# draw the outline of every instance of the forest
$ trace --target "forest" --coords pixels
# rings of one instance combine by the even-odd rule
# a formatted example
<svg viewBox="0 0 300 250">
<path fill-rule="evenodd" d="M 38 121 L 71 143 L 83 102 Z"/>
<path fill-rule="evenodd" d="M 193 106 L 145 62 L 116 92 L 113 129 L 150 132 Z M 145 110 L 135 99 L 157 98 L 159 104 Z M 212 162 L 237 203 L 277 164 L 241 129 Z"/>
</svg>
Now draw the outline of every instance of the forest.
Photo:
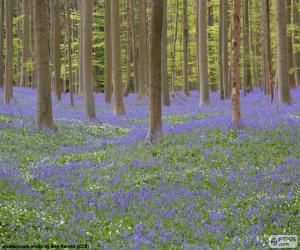
<svg viewBox="0 0 300 250">
<path fill-rule="evenodd" d="M 0 248 L 11 249 L 225 249 L 298 249 L 300 204 L 299 198 L 300 176 L 300 0 L 0 0 Z"/>
</svg>

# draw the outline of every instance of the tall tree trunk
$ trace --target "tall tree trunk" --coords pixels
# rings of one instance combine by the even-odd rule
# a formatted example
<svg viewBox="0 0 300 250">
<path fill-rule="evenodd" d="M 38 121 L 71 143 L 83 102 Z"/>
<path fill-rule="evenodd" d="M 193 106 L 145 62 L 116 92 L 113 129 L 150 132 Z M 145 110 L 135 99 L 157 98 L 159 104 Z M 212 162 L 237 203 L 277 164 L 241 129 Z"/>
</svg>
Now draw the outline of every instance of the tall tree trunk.
<svg viewBox="0 0 300 250">
<path fill-rule="evenodd" d="M 178 26 L 179 8 L 179 0 L 176 0 L 176 6 L 175 21 L 175 25 L 173 41 L 172 58 L 172 63 L 171 80 L 171 91 L 172 95 L 174 95 L 175 89 L 175 72 L 175 68 L 176 50 L 177 34 Z"/>
<path fill-rule="evenodd" d="M 3 80 L 4 64 L 4 59 L 3 61 L 4 56 L 3 49 L 4 49 L 3 42 L 3 36 L 4 18 L 4 0 L 0 0 L 0 88 L 4 87 L 3 86 L 4 78 Z"/>
<path fill-rule="evenodd" d="M 130 0 L 131 8 L 131 24 L 132 48 L 132 53 L 134 69 L 134 92 L 137 93 L 138 91 L 138 80 L 139 82 L 138 75 L 138 56 L 137 49 L 138 49 L 136 45 L 137 44 L 136 37 L 136 33 L 138 33 L 134 31 L 136 31 L 135 22 L 135 13 L 134 9 L 135 3 L 134 5 L 135 0 Z"/>
<path fill-rule="evenodd" d="M 149 105 L 150 109 L 149 116 L 149 123 L 148 132 L 146 140 L 147 143 L 153 143 L 157 142 L 161 140 L 162 136 L 161 97 L 161 52 L 162 44 L 161 46 L 162 36 L 163 7 L 163 1 L 159 0 L 152 0 L 151 24 L 151 28 L 150 35 L 151 33 L 150 42 L 150 79 L 150 101 Z"/>
<path fill-rule="evenodd" d="M 226 99 L 230 98 L 231 94 L 231 90 L 230 77 L 228 66 L 228 5 L 227 0 L 222 0 L 222 14 L 223 12 L 222 19 L 222 62 L 223 60 L 222 68 L 223 84 L 224 94 L 224 98 Z"/>
<path fill-rule="evenodd" d="M 131 11 L 132 13 L 132 7 L 131 0 L 128 0 L 126 4 L 126 8 L 127 14 L 126 12 L 127 30 L 127 79 L 123 94 L 124 96 L 128 96 L 130 90 L 133 86 L 132 70 L 133 58 L 132 54 L 133 49 L 132 44 L 132 22 L 131 20 L 132 16 Z"/>
<path fill-rule="evenodd" d="M 219 73 L 219 83 L 220 99 L 223 100 L 224 98 L 224 89 L 223 80 L 224 82 L 223 73 L 223 61 L 222 57 L 223 53 L 223 39 L 222 41 L 223 35 L 223 25 L 224 27 L 223 18 L 223 14 L 224 16 L 223 10 L 224 0 L 219 0 L 219 36 L 218 51 L 218 55 Z"/>
<path fill-rule="evenodd" d="M 79 71 L 79 79 L 78 94 L 79 96 L 83 96 L 84 87 L 83 70 L 83 39 L 83 4 L 84 0 L 77 0 L 79 1 L 78 3 L 80 10 L 80 16 L 81 16 L 80 20 L 79 37 Z"/>
<path fill-rule="evenodd" d="M 199 46 L 199 52 L 198 59 L 200 75 L 199 80 L 200 78 L 200 106 L 206 105 L 210 103 L 209 96 L 208 74 L 208 68 L 207 47 L 207 0 L 197 0 L 199 1 L 198 10 L 199 21 L 198 25 L 199 33 L 198 41 L 197 45 Z"/>
<path fill-rule="evenodd" d="M 167 1 L 163 1 L 163 14 L 162 33 L 162 52 L 161 50 L 162 58 L 162 66 L 161 77 L 162 95 L 163 105 L 166 106 L 170 106 L 170 97 L 169 90 L 168 77 L 167 58 L 167 45 L 168 41 L 167 36 L 167 29 L 168 25 L 167 18 L 167 11 L 168 3 Z"/>
<path fill-rule="evenodd" d="M 61 63 L 60 59 L 61 55 L 60 50 L 60 40 L 61 36 L 60 23 L 60 0 L 54 0 L 54 11 L 53 16 L 54 20 L 53 21 L 53 39 L 52 43 L 53 51 L 54 74 L 54 85 L 56 97 L 59 102 L 61 99 L 61 93 L 62 89 L 61 84 Z"/>
<path fill-rule="evenodd" d="M 271 52 L 270 31 L 270 17 L 269 19 L 270 7 L 269 0 L 263 0 L 263 42 L 264 62 L 264 80 L 266 84 L 268 96 L 270 97 L 271 102 L 273 101 L 274 97 L 273 83 L 272 76 L 272 67 Z"/>
<path fill-rule="evenodd" d="M 82 38 L 83 45 L 82 60 L 83 66 L 82 64 L 83 70 L 83 88 L 85 108 L 86 112 L 86 116 L 90 119 L 94 119 L 96 118 L 94 98 L 93 89 L 93 77 L 92 54 L 92 37 L 93 15 L 93 0 L 84 0 L 82 3 L 82 12 L 83 16 L 82 17 L 83 21 L 82 22 L 83 26 L 82 33 L 83 37 Z"/>
<path fill-rule="evenodd" d="M 295 86 L 295 80 L 293 70 L 293 49 L 292 36 L 293 38 L 292 32 L 287 32 L 287 45 L 288 69 L 288 78 L 289 86 L 292 88 L 296 87 Z M 287 23 L 287 27 L 290 27 L 292 19 L 292 14 L 291 16 L 292 10 L 292 0 L 286 0 L 286 13 Z"/>
<path fill-rule="evenodd" d="M 300 42 L 300 1 L 298 0 L 294 0 L 294 24 L 296 25 L 296 29 L 294 35 L 294 44 L 296 44 L 298 45 L 298 49 L 294 52 L 294 57 L 295 75 L 295 81 L 297 86 L 299 86 L 300 84 L 300 48 L 299 50 Z"/>
<path fill-rule="evenodd" d="M 31 4 L 29 0 L 23 0 L 23 21 L 22 25 L 23 35 L 23 39 L 22 44 L 23 42 L 22 53 L 22 67 L 21 82 L 21 86 L 28 86 L 29 84 L 29 76 L 28 72 L 27 67 L 26 68 L 29 58 L 30 54 L 29 56 L 30 32 L 29 34 L 30 28 L 30 18 L 29 20 L 30 14 L 30 4 Z"/>
<path fill-rule="evenodd" d="M 125 114 L 125 107 L 123 102 L 122 91 L 122 81 L 121 62 L 120 39 L 120 27 L 119 4 L 119 0 L 115 0 L 111 2 L 111 21 L 112 33 L 111 31 L 112 37 L 112 71 L 113 93 L 113 111 L 115 115 L 120 115 Z"/>
<path fill-rule="evenodd" d="M 49 56 L 48 52 L 49 48 L 48 36 L 49 34 L 48 17 L 48 13 L 47 0 L 33 0 L 33 11 L 35 43 L 35 47 L 36 51 L 35 56 L 36 61 L 37 87 L 37 103 L 36 124 L 39 129 L 44 130 L 55 129 L 55 126 L 53 122 L 52 111 L 51 92 L 49 80 Z"/>
<path fill-rule="evenodd" d="M 66 15 L 65 19 L 66 27 L 66 41 L 67 48 L 68 66 L 69 84 L 70 101 L 70 105 L 73 106 L 74 106 L 74 89 L 73 76 L 72 63 L 72 59 L 71 36 L 71 22 L 69 6 L 69 0 L 65 0 L 65 11 Z"/>
<path fill-rule="evenodd" d="M 13 1 L 9 0 L 5 0 L 5 9 L 6 29 L 6 46 L 5 67 L 5 74 L 4 95 L 4 102 L 5 104 L 9 104 L 11 100 L 12 95 L 13 75 Z"/>
<path fill-rule="evenodd" d="M 288 67 L 287 44 L 287 29 L 286 14 L 286 10 L 287 9 L 282 6 L 283 1 L 281 0 L 276 0 L 276 6 L 277 40 L 277 58 L 278 72 L 279 94 L 279 98 L 281 103 L 283 103 L 290 104 L 292 101 L 290 92 L 290 88 L 288 80 Z"/>
<path fill-rule="evenodd" d="M 240 128 L 241 126 L 241 122 L 240 99 L 240 64 L 239 66 L 240 60 L 240 5 L 240 1 L 238 0 L 233 0 L 232 15 L 232 69 L 231 73 L 232 83 L 232 122 L 234 127 L 236 128 Z"/>
<path fill-rule="evenodd" d="M 15 50 L 16 52 L 16 61 L 15 74 L 13 72 L 13 80 L 15 75 L 15 82 L 16 86 L 20 86 L 20 73 L 22 68 L 21 65 L 21 54 L 20 49 L 21 45 L 20 43 L 21 39 L 17 39 L 16 42 Z M 21 29 L 20 20 L 16 20 L 16 30 L 15 37 L 13 33 L 13 37 L 21 38 Z M 19 17 L 21 13 L 20 10 L 20 1 L 16 1 L 15 3 L 16 13 L 17 11 L 16 15 Z M 13 11 L 14 13 L 14 9 L 13 7 Z M 13 93 L 11 90 L 11 94 Z M 14 54 L 13 57 L 14 59 Z M 11 87 L 13 86 L 12 84 Z M 12 99 L 12 96 L 11 97 Z"/>
<path fill-rule="evenodd" d="M 148 70 L 146 67 L 147 48 L 146 45 L 146 28 L 145 21 L 146 15 L 145 0 L 139 0 L 139 78 L 138 97 L 139 99 L 143 99 L 145 94 L 146 76 L 146 70 Z"/>
<path fill-rule="evenodd" d="M 249 16 L 248 12 L 249 2 L 248 0 L 244 0 L 244 4 L 243 7 L 244 11 L 244 15 L 243 22 L 244 20 L 243 26 L 244 30 L 243 31 L 244 53 L 244 85 L 243 83 L 244 89 L 244 94 L 246 97 L 246 94 L 250 92 L 252 90 L 251 77 L 250 57 L 249 40 Z"/>
<path fill-rule="evenodd" d="M 31 42 L 31 60 L 33 64 L 34 65 L 35 65 L 35 40 L 34 27 L 33 17 L 34 15 L 33 11 L 34 7 L 33 4 L 34 0 L 31 0 Z M 36 68 L 35 66 L 32 67 L 31 78 L 31 85 L 33 88 L 37 87 L 36 72 Z"/>
<path fill-rule="evenodd" d="M 183 57 L 184 65 L 183 69 L 184 83 L 183 93 L 185 96 L 189 96 L 189 89 L 188 70 L 188 26 L 187 7 L 187 0 L 183 0 Z"/>
<path fill-rule="evenodd" d="M 105 55 L 105 73 L 104 86 L 105 102 L 107 103 L 111 103 L 112 91 L 112 58 L 111 37 L 111 0 L 105 0 L 105 10 L 104 14 L 105 14 L 104 20 L 104 24 L 105 36 L 104 35 L 105 43 L 105 51 L 104 49 Z"/>
</svg>

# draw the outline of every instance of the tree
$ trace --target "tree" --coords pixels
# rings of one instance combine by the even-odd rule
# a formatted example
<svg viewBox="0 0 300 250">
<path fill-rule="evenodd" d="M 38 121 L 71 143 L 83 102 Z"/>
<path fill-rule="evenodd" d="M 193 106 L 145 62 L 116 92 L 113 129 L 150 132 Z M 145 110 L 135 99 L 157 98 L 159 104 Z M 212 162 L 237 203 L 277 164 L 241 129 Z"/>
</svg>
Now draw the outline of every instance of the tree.
<svg viewBox="0 0 300 250">
<path fill-rule="evenodd" d="M 60 0 L 52 0 L 54 1 L 53 6 L 53 28 L 52 45 L 54 74 L 54 87 L 57 100 L 60 101 L 61 99 L 61 90 L 62 92 L 61 83 L 61 62 L 60 43 L 61 39 L 60 18 Z"/>
<path fill-rule="evenodd" d="M 223 39 L 222 41 L 223 35 L 223 25 L 224 27 L 223 20 L 223 14 L 224 16 L 223 10 L 224 0 L 219 0 L 219 41 L 218 46 L 219 44 L 218 50 L 218 54 L 219 72 L 219 83 L 220 99 L 223 100 L 224 98 L 224 89 L 223 80 L 224 82 L 223 73 L 223 57 L 222 59 L 223 51 Z"/>
<path fill-rule="evenodd" d="M 151 36 L 150 37 L 150 82 L 149 89 L 150 93 L 149 116 L 149 122 L 148 133 L 146 139 L 146 143 L 152 143 L 159 142 L 162 137 L 161 97 L 161 50 L 162 32 L 163 10 L 163 1 L 159 0 L 152 0 L 151 24 L 150 31 Z"/>
<path fill-rule="evenodd" d="M 264 63 L 264 81 L 266 85 L 267 92 L 270 98 L 271 102 L 273 101 L 274 97 L 273 83 L 272 76 L 272 69 L 271 52 L 270 31 L 270 21 L 269 17 L 270 5 L 269 0 L 263 0 L 263 49 L 264 57 L 263 55 Z"/>
<path fill-rule="evenodd" d="M 187 0 L 183 0 L 183 65 L 184 63 L 183 71 L 184 85 L 183 89 L 183 93 L 185 96 L 189 96 L 189 88 L 188 69 L 188 25 L 187 6 Z"/>
<path fill-rule="evenodd" d="M 300 43 L 300 2 L 299 0 L 295 0 L 294 3 L 294 24 L 296 25 L 296 29 L 294 35 L 294 44 L 296 44 L 298 45 L 298 49 L 296 49 L 294 55 L 295 73 L 295 81 L 297 86 L 299 86 L 300 84 L 300 51 L 299 47 Z"/>
<path fill-rule="evenodd" d="M 120 40 L 120 27 L 119 4 L 119 0 L 115 0 L 111 2 L 111 17 L 112 39 L 112 70 L 113 92 L 113 111 L 115 115 L 120 115 L 125 114 L 125 107 L 123 102 L 122 91 L 122 86 L 121 67 L 121 63 Z"/>
<path fill-rule="evenodd" d="M 162 53 L 161 51 L 162 59 L 162 66 L 161 77 L 162 95 L 163 105 L 166 106 L 170 106 L 170 97 L 169 90 L 167 66 L 167 45 L 168 41 L 167 36 L 167 9 L 168 5 L 167 1 L 163 1 L 163 14 L 162 33 Z"/>
<path fill-rule="evenodd" d="M 208 75 L 208 68 L 207 47 L 207 0 L 197 0 L 199 1 L 198 8 L 198 30 L 199 28 L 198 36 L 199 56 L 198 54 L 199 71 L 200 77 L 199 75 L 200 85 L 200 106 L 206 105 L 210 103 L 209 96 Z"/>
<path fill-rule="evenodd" d="M 236 128 L 240 128 L 241 126 L 241 122 L 240 99 L 240 67 L 239 63 L 240 55 L 240 0 L 233 0 L 232 11 L 232 60 L 232 69 L 231 73 L 232 83 L 232 122 L 234 127 Z"/>
<path fill-rule="evenodd" d="M 29 84 L 29 76 L 27 68 L 27 64 L 30 56 L 29 54 L 30 34 L 29 30 L 30 28 L 30 18 L 29 20 L 30 14 L 30 1 L 28 0 L 23 0 L 23 25 L 22 31 L 23 29 L 22 52 L 22 67 L 21 82 L 21 86 L 28 86 Z"/>
<path fill-rule="evenodd" d="M 105 10 L 104 15 L 105 13 L 104 22 L 104 29 L 105 35 L 104 37 L 105 47 L 104 51 L 105 55 L 105 75 L 104 84 L 105 102 L 107 103 L 111 103 L 112 89 L 112 58 L 111 37 L 111 0 L 105 0 Z"/>
<path fill-rule="evenodd" d="M 244 0 L 243 5 L 244 12 L 244 16 L 243 21 L 244 21 L 243 26 L 244 30 L 243 31 L 244 53 L 244 85 L 243 83 L 244 89 L 244 96 L 252 90 L 251 79 L 250 51 L 249 46 L 249 17 L 248 10 L 249 2 L 248 0 Z"/>
<path fill-rule="evenodd" d="M 222 2 L 222 21 L 221 19 L 222 27 L 222 39 L 221 37 L 222 43 L 222 71 L 224 94 L 224 98 L 226 99 L 230 98 L 231 93 L 231 89 L 230 80 L 229 82 L 230 76 L 228 66 L 228 13 L 227 0 L 221 0 Z"/>
<path fill-rule="evenodd" d="M 291 31 L 288 31 L 291 29 L 288 29 L 287 36 L 287 51 L 288 69 L 288 76 L 289 86 L 292 88 L 296 87 L 295 86 L 295 80 L 293 70 L 293 45 L 292 38 L 293 36 Z M 286 13 L 287 27 L 289 28 L 291 25 L 292 17 L 291 12 L 292 14 L 292 1 L 290 0 L 286 0 Z"/>
<path fill-rule="evenodd" d="M 82 3 L 82 11 L 83 17 L 82 15 L 83 22 L 82 20 L 83 28 L 82 32 L 83 38 L 82 36 L 83 48 L 82 56 L 83 70 L 83 90 L 85 107 L 86 115 L 89 119 L 95 119 L 96 117 L 94 98 L 93 91 L 93 77 L 92 54 L 92 36 L 93 14 L 93 0 L 83 0 Z"/>
<path fill-rule="evenodd" d="M 53 122 L 52 111 L 51 92 L 49 78 L 49 57 L 48 52 L 49 44 L 48 40 L 49 36 L 47 0 L 33 0 L 33 14 L 35 42 L 35 47 L 36 51 L 35 56 L 36 61 L 37 87 L 37 104 L 36 123 L 37 127 L 41 130 L 52 130 L 56 128 Z"/>
<path fill-rule="evenodd" d="M 5 68 L 5 74 L 4 95 L 4 102 L 5 104 L 9 104 L 13 95 L 13 88 L 12 90 L 13 82 L 13 1 L 9 0 L 5 0 L 5 8 L 6 30 L 6 47 Z"/>
<path fill-rule="evenodd" d="M 3 85 L 3 80 L 4 64 L 3 57 L 4 59 L 3 48 L 4 50 L 3 41 L 3 36 L 4 18 L 4 0 L 0 0 L 0 86 L 2 89 Z"/>
<path fill-rule="evenodd" d="M 146 23 L 145 25 L 146 13 L 145 0 L 139 0 L 139 58 L 139 76 L 138 97 L 139 99 L 143 99 L 145 94 L 146 76 L 146 69 L 147 71 L 146 64 L 147 49 L 146 42 Z"/>
<path fill-rule="evenodd" d="M 282 0 L 276 0 L 276 16 L 277 38 L 277 58 L 278 72 L 279 94 L 279 98 L 281 103 L 290 104 L 292 101 L 291 97 L 289 84 L 288 79 L 288 70 L 287 47 L 287 33 L 286 10 L 287 9 L 282 6 Z"/>
</svg>

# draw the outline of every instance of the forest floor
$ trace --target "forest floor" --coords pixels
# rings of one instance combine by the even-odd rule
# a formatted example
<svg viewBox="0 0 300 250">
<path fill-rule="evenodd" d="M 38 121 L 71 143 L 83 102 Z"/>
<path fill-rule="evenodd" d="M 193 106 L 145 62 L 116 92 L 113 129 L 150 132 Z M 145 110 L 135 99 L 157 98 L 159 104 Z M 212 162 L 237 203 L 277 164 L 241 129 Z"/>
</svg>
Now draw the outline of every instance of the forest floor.
<svg viewBox="0 0 300 250">
<path fill-rule="evenodd" d="M 125 98 L 126 116 L 112 116 L 112 106 L 103 102 L 103 94 L 98 94 L 96 98 L 98 118 L 104 122 L 102 126 L 85 120 L 84 107 L 81 99 L 76 97 L 74 109 L 69 106 L 68 95 L 59 103 L 54 100 L 53 111 L 58 132 L 43 134 L 34 127 L 35 103 L 35 91 L 30 89 L 14 88 L 14 102 L 10 105 L 0 104 L 0 244 L 66 244 L 89 244 L 92 249 L 236 249 L 261 248 L 268 245 L 268 236 L 276 234 L 296 234 L 300 232 L 299 220 L 300 154 L 300 87 L 292 92 L 294 103 L 289 106 L 273 104 L 258 90 L 241 99 L 244 130 L 234 131 L 230 122 L 231 101 L 220 101 L 216 93 L 212 94 L 211 105 L 199 109 L 197 92 L 192 92 L 190 97 L 176 96 L 172 101 L 172 106 L 163 108 L 164 141 L 156 145 L 144 145 L 147 129 L 148 102 L 137 100 L 133 94 Z M 0 99 L 4 95 L 0 89 Z"/>
</svg>

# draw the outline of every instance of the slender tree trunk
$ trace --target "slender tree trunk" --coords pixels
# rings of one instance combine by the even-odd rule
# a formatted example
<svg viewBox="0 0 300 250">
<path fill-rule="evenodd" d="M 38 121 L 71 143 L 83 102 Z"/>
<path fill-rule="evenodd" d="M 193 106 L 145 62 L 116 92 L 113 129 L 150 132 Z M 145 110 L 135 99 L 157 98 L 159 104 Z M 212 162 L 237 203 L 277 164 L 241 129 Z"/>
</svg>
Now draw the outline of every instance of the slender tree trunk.
<svg viewBox="0 0 300 250">
<path fill-rule="evenodd" d="M 23 55 L 22 62 L 22 67 L 21 82 L 21 86 L 28 86 L 29 84 L 29 77 L 27 67 L 26 68 L 29 58 L 29 53 L 30 35 L 29 30 L 30 32 L 30 18 L 29 20 L 30 14 L 30 4 L 31 4 L 29 0 L 23 0 L 23 26 L 22 31 L 23 29 L 23 34 L 22 57 Z"/>
<path fill-rule="evenodd" d="M 85 108 L 86 112 L 86 116 L 90 119 L 95 119 L 96 117 L 94 98 L 93 89 L 93 77 L 92 54 L 92 36 L 93 14 L 93 0 L 84 0 L 82 3 L 82 12 L 83 16 L 82 17 L 83 21 L 82 22 L 83 26 L 82 33 L 83 37 L 82 38 L 83 45 L 82 60 L 83 66 L 82 64 L 83 70 L 83 88 Z"/>
<path fill-rule="evenodd" d="M 183 0 L 183 57 L 184 65 L 183 69 L 184 83 L 183 93 L 185 96 L 189 96 L 189 89 L 188 70 L 188 26 L 187 7 L 187 0 Z"/>
<path fill-rule="evenodd" d="M 176 0 L 176 6 L 175 23 L 174 36 L 173 41 L 172 58 L 172 62 L 171 81 L 171 92 L 173 96 L 175 92 L 175 68 L 176 50 L 177 34 L 178 26 L 179 8 L 179 0 Z"/>
<path fill-rule="evenodd" d="M 146 27 L 145 23 L 146 13 L 145 4 L 145 0 L 139 0 L 139 78 L 138 97 L 139 99 L 143 99 L 145 95 L 146 75 L 146 70 L 148 70 L 146 67 L 146 58 L 147 54 L 146 39 Z"/>
<path fill-rule="evenodd" d="M 59 102 L 61 99 L 61 93 L 62 89 L 61 84 L 61 63 L 60 59 L 61 55 L 60 50 L 60 40 L 61 36 L 60 25 L 60 0 L 54 0 L 54 8 L 53 19 L 54 17 L 53 24 L 53 45 L 52 43 L 53 49 L 53 53 L 54 73 L 54 85 L 56 97 Z"/>
<path fill-rule="evenodd" d="M 291 97 L 289 84 L 288 79 L 288 67 L 287 44 L 287 33 L 286 10 L 287 9 L 282 6 L 283 1 L 281 0 L 276 0 L 276 6 L 277 40 L 277 58 L 278 72 L 279 94 L 279 98 L 281 103 L 283 103 L 290 104 L 292 101 Z"/>
<path fill-rule="evenodd" d="M 84 0 L 77 0 L 80 2 L 78 3 L 80 10 L 80 14 L 81 18 L 80 19 L 79 37 L 79 79 L 78 94 L 79 96 L 83 96 L 84 83 L 83 74 L 83 39 L 82 41 L 83 37 L 83 4 Z"/>
<path fill-rule="evenodd" d="M 223 39 L 222 41 L 223 35 L 223 25 L 224 27 L 223 18 L 223 14 L 224 16 L 223 9 L 223 5 L 225 4 L 224 0 L 219 0 L 219 33 L 218 54 L 219 72 L 219 83 L 220 95 L 220 99 L 223 100 L 224 98 L 224 89 L 223 80 L 224 82 L 223 73 L 223 61 L 222 57 L 223 53 Z"/>
<path fill-rule="evenodd" d="M 74 106 L 74 89 L 73 76 L 72 63 L 72 59 L 71 36 L 71 22 L 70 13 L 69 6 L 70 8 L 69 1 L 70 0 L 65 0 L 65 5 L 66 21 L 65 19 L 66 25 L 67 50 L 68 60 L 68 66 L 69 84 L 70 101 L 70 105 L 73 106 Z"/>
<path fill-rule="evenodd" d="M 15 78 L 15 82 L 16 86 L 20 86 L 20 83 L 21 75 L 20 75 L 22 67 L 21 64 L 21 55 L 20 51 L 21 43 L 20 44 L 21 39 L 17 39 L 16 42 L 15 50 L 16 52 L 16 60 L 15 75 L 13 72 L 13 83 Z M 20 38 L 21 36 L 21 29 L 20 20 L 16 20 L 16 30 L 15 37 Z M 18 17 L 19 17 L 21 13 L 20 10 L 20 1 L 16 1 L 15 3 L 16 13 Z M 13 7 L 13 11 L 14 13 L 14 9 Z M 13 94 L 12 90 L 11 93 L 12 94 Z M 11 88 L 13 85 L 12 83 Z M 13 36 L 14 38 L 14 33 Z M 14 54 L 13 57 L 14 59 Z M 11 98 L 13 97 L 12 95 Z M 12 15 L 14 15 L 13 13 Z"/>
<path fill-rule="evenodd" d="M 4 70 L 4 56 L 3 49 L 4 51 L 3 40 L 3 36 L 4 18 L 4 0 L 0 0 L 0 88 L 3 88 L 4 82 L 3 76 Z"/>
<path fill-rule="evenodd" d="M 168 25 L 167 20 L 167 11 L 168 3 L 167 1 L 163 1 L 163 14 L 162 33 L 162 52 L 161 50 L 162 58 L 162 70 L 161 74 L 162 84 L 161 82 L 162 90 L 162 95 L 163 105 L 166 106 L 170 106 L 170 98 L 168 81 L 167 56 L 167 45 L 168 41 L 167 36 L 167 29 Z"/>
<path fill-rule="evenodd" d="M 148 132 L 146 140 L 147 143 L 153 143 L 161 141 L 162 136 L 161 97 L 161 53 L 162 43 L 161 45 L 162 37 L 162 32 L 163 10 L 163 1 L 159 0 L 152 0 L 152 4 L 151 25 L 150 31 L 151 35 L 150 40 L 150 77 L 150 101 L 149 108 L 150 106 L 149 119 L 149 123 Z"/>
<path fill-rule="evenodd" d="M 119 0 L 115 0 L 111 2 L 111 9 L 112 41 L 112 71 L 113 93 L 113 111 L 115 115 L 120 115 L 125 114 L 125 107 L 123 102 L 122 91 L 122 81 L 121 62 L 120 39 L 120 27 L 119 4 Z"/>
<path fill-rule="evenodd" d="M 232 122 L 234 127 L 236 128 L 240 128 L 241 126 L 241 122 L 240 99 L 240 64 L 239 66 L 240 60 L 239 62 L 240 56 L 240 1 L 238 0 L 233 0 L 232 15 L 232 69 L 231 73 L 232 83 Z"/>
<path fill-rule="evenodd" d="M 293 38 L 292 32 L 287 32 L 287 45 L 288 69 L 288 79 L 289 85 L 292 89 L 293 88 L 297 85 L 295 85 L 295 80 L 293 70 L 293 49 L 292 36 Z M 288 28 L 291 24 L 292 18 L 291 12 L 292 14 L 292 0 L 286 0 L 286 10 L 287 26 Z"/>
<path fill-rule="evenodd" d="M 104 49 L 105 55 L 105 77 L 104 82 L 105 80 L 104 86 L 105 102 L 107 103 L 111 103 L 112 91 L 112 58 L 111 37 L 111 0 L 105 0 L 105 10 L 104 15 L 105 13 L 104 23 L 105 37 L 104 35 L 105 43 L 105 51 Z"/>
<path fill-rule="evenodd" d="M 249 40 L 249 17 L 248 10 L 249 2 L 248 0 L 244 0 L 244 6 L 243 4 L 244 12 L 244 17 L 243 21 L 244 21 L 243 27 L 244 29 L 243 33 L 244 47 L 244 85 L 243 83 L 244 89 L 244 94 L 246 97 L 246 94 L 250 92 L 252 90 L 251 77 L 250 57 Z"/>
<path fill-rule="evenodd" d="M 6 46 L 5 67 L 5 74 L 4 95 L 4 102 L 5 104 L 9 104 L 11 100 L 12 95 L 13 75 L 13 1 L 9 0 L 5 0 L 5 9 L 6 29 Z"/>
<path fill-rule="evenodd" d="M 132 45 L 132 53 L 134 69 L 134 92 L 137 93 L 138 91 L 138 80 L 139 82 L 138 75 L 138 56 L 137 49 L 138 49 L 136 45 L 137 44 L 136 37 L 136 33 L 138 32 L 135 32 L 136 27 L 135 26 L 135 13 L 134 9 L 135 3 L 134 5 L 134 0 L 130 0 L 131 8 L 131 27 Z"/>
<path fill-rule="evenodd" d="M 222 19 L 222 62 L 223 60 L 222 68 L 223 84 L 224 94 L 224 98 L 226 99 L 230 98 L 231 94 L 231 90 L 230 77 L 228 66 L 228 9 L 227 4 L 228 6 L 227 0 L 222 0 L 222 14 L 223 12 Z"/>
<path fill-rule="evenodd" d="M 199 22 L 198 26 L 199 30 L 198 44 L 199 48 L 199 53 L 198 57 L 200 74 L 200 106 L 206 105 L 210 103 L 209 96 L 208 75 L 208 68 L 207 47 L 207 12 L 206 14 L 207 8 L 207 0 L 197 0 L 199 1 L 198 10 Z"/>
<path fill-rule="evenodd" d="M 36 63 L 37 71 L 36 69 L 37 79 L 37 105 L 36 124 L 39 129 L 44 130 L 52 130 L 56 128 L 53 122 L 52 111 L 51 92 L 49 80 L 49 52 L 48 54 L 49 46 L 48 38 L 49 33 L 48 18 L 48 13 L 47 0 L 33 0 L 34 25 L 35 45 L 36 52 L 35 55 Z"/>
<path fill-rule="evenodd" d="M 33 15 L 34 17 L 33 8 L 33 1 L 35 0 L 31 0 L 31 42 L 31 58 L 33 65 L 31 75 L 31 85 L 34 89 L 37 86 L 36 73 L 35 61 L 35 37 L 34 30 Z"/>
<path fill-rule="evenodd" d="M 296 26 L 297 27 L 294 34 L 294 44 L 298 44 L 296 45 L 300 46 L 300 1 L 298 0 L 294 0 L 294 23 Z M 300 50 L 298 46 L 298 48 L 294 53 L 294 57 L 295 75 L 295 82 L 298 87 L 300 84 Z"/>
<path fill-rule="evenodd" d="M 271 102 L 273 101 L 274 97 L 273 83 L 272 74 L 272 67 L 271 52 L 270 31 L 270 21 L 269 17 L 270 9 L 269 0 L 263 0 L 263 29 L 264 27 L 263 34 L 263 42 L 264 62 L 264 80 L 266 83 L 268 96 L 270 97 Z"/>
</svg>

